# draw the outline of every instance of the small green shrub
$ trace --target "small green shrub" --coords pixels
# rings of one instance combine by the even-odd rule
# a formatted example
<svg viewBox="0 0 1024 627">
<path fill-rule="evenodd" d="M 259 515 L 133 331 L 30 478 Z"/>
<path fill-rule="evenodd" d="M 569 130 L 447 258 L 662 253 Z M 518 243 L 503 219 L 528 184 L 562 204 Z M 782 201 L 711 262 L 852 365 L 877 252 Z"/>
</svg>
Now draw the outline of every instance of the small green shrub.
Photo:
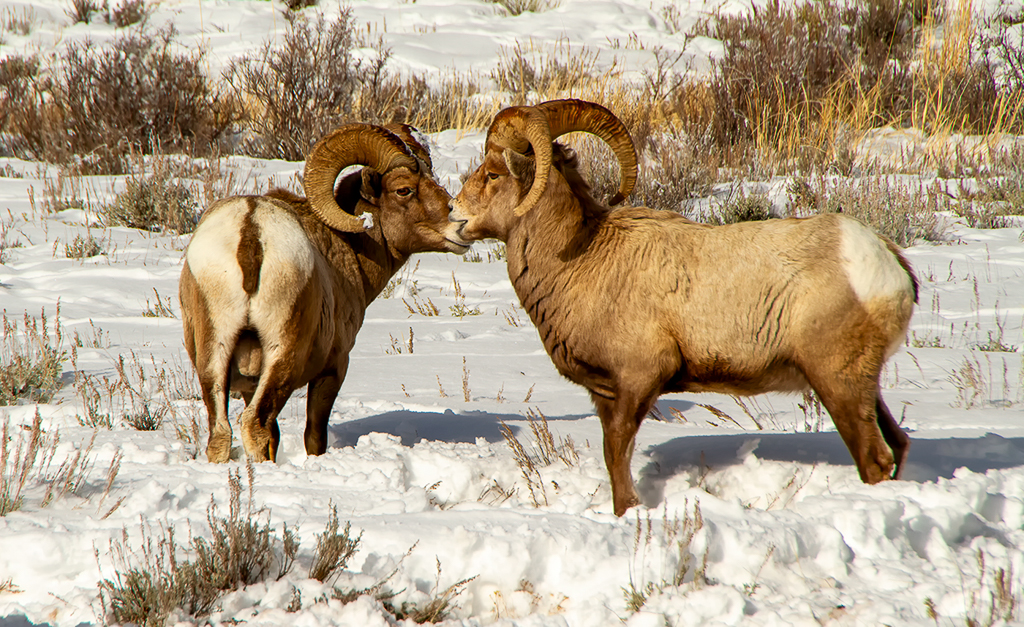
<svg viewBox="0 0 1024 627">
<path fill-rule="evenodd" d="M 99 13 L 103 7 L 99 3 L 94 0 L 70 0 L 70 8 L 66 10 L 66 14 L 71 18 L 73 24 L 83 23 L 89 24 L 94 14 Z"/>
<path fill-rule="evenodd" d="M 21 325 L 14 319 L 9 319 L 5 310 L 2 316 L 2 343 L 0 347 L 0 406 L 13 405 L 22 400 L 40 403 L 49 402 L 61 385 L 62 366 L 68 354 L 63 348 L 63 336 L 59 320 L 60 310 L 58 306 L 52 330 L 48 328 L 46 313 L 42 311 L 39 318 L 31 318 L 26 311 Z"/>
<path fill-rule="evenodd" d="M 64 248 L 65 257 L 71 259 L 83 259 L 99 255 L 103 252 L 101 241 L 93 237 L 90 232 L 84 237 L 80 234 L 76 234 L 74 238 L 71 242 L 65 243 Z"/>
<path fill-rule="evenodd" d="M 492 3 L 500 5 L 512 16 L 518 16 L 525 12 L 540 13 L 560 6 L 562 0 L 490 0 Z"/>
<path fill-rule="evenodd" d="M 137 24 L 144 25 L 153 11 L 153 7 L 147 6 L 145 0 L 123 0 L 118 7 L 112 10 L 107 16 L 107 21 L 120 29 Z"/>
<path fill-rule="evenodd" d="M 772 203 L 766 194 L 760 193 L 747 194 L 742 191 L 730 197 L 726 202 L 706 216 L 706 221 L 711 224 L 719 225 L 730 224 L 735 224 L 740 222 L 769 220 L 772 216 Z"/>
<path fill-rule="evenodd" d="M 170 230 L 180 234 L 191 233 L 198 223 L 199 210 L 197 201 L 192 191 L 186 186 L 173 180 L 167 170 L 159 170 L 150 176 L 143 174 L 129 179 L 123 191 L 117 194 L 113 202 L 102 207 L 99 213 L 105 224 L 112 226 L 123 226 L 150 231 Z"/>
</svg>

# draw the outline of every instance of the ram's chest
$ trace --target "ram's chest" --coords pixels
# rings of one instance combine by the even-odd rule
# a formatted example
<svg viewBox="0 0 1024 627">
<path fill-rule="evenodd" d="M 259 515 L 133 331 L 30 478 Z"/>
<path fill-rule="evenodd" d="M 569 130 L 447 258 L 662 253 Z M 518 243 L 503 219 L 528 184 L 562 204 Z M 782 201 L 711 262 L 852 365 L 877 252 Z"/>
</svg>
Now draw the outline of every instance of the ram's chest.
<svg viewBox="0 0 1024 627">
<path fill-rule="evenodd" d="M 556 369 L 564 376 L 574 382 L 592 389 L 609 387 L 610 383 L 607 369 L 602 364 L 600 347 L 595 342 L 594 321 L 589 318 L 589 309 L 572 298 L 568 289 L 572 280 L 571 276 L 540 275 L 530 272 L 528 266 L 513 279 L 513 284 L 522 305 L 530 317 Z"/>
</svg>

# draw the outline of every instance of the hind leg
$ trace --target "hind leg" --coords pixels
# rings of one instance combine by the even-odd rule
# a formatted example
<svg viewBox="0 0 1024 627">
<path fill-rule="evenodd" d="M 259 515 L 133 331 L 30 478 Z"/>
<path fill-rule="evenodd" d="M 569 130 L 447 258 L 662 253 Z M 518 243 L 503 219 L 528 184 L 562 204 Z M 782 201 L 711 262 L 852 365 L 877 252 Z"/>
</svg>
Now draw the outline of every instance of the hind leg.
<svg viewBox="0 0 1024 627">
<path fill-rule="evenodd" d="M 182 305 L 182 318 L 185 348 L 197 373 L 209 420 L 208 461 L 215 463 L 228 462 L 232 439 L 232 431 L 228 416 L 229 369 L 231 356 L 238 330 L 233 325 L 233 318 L 230 312 L 219 311 L 219 315 L 213 315 L 186 261 L 179 283 L 179 299 Z"/>
<path fill-rule="evenodd" d="M 254 461 L 275 461 L 280 439 L 280 433 L 277 421 L 278 415 L 290 396 L 293 389 L 289 381 L 289 365 L 279 361 L 265 368 L 250 402 L 241 415 L 241 437 L 246 454 Z"/>
<path fill-rule="evenodd" d="M 828 379 L 807 377 L 812 386 L 831 416 L 834 423 L 856 464 L 862 481 L 872 484 L 892 478 L 896 462 L 880 426 L 884 419 L 877 415 L 877 402 L 876 383 L 838 374 Z"/>
<path fill-rule="evenodd" d="M 208 460 L 212 463 L 223 463 L 229 460 L 232 438 L 232 431 L 228 415 L 228 395 L 224 385 L 219 382 L 212 381 L 211 377 L 201 376 L 200 381 L 202 396 L 208 412 L 209 422 L 209 437 L 207 449 Z"/>
<path fill-rule="evenodd" d="M 886 442 L 892 451 L 895 459 L 896 468 L 893 478 L 900 479 L 909 452 L 910 440 L 895 420 L 883 401 L 879 391 L 876 391 L 876 420 Z"/>
<path fill-rule="evenodd" d="M 232 431 L 228 415 L 228 367 L 230 357 L 213 335 L 213 330 L 205 326 L 194 325 L 189 322 L 185 324 L 186 342 L 186 349 L 197 371 L 204 404 L 207 410 L 209 423 L 209 437 L 207 449 L 208 460 L 213 463 L 228 462 L 232 439 Z"/>
</svg>

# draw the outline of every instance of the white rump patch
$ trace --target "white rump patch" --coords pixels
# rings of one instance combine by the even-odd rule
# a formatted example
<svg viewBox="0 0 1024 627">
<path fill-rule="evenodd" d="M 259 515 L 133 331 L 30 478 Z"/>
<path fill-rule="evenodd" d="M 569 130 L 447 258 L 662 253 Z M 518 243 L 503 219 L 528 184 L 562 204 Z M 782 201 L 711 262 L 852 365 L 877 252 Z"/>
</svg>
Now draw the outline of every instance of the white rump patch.
<svg viewBox="0 0 1024 627">
<path fill-rule="evenodd" d="M 186 250 L 186 257 L 191 271 L 199 283 L 208 294 L 212 289 L 231 299 L 238 298 L 239 294 L 231 294 L 236 291 L 244 298 L 244 293 L 241 288 L 242 276 L 236 258 L 241 222 L 248 210 L 246 202 L 232 200 L 215 207 L 206 217 L 196 230 Z"/>
<path fill-rule="evenodd" d="M 297 219 L 291 214 L 270 203 L 260 203 L 256 209 L 254 218 L 260 229 L 260 240 L 263 247 L 263 265 L 261 271 L 259 289 L 249 302 L 249 322 L 258 329 L 265 351 L 265 364 L 276 359 L 273 348 L 284 342 L 281 335 L 290 322 L 298 297 L 313 275 L 316 267 L 316 252 Z"/>
<path fill-rule="evenodd" d="M 315 255 L 313 247 L 297 219 L 291 214 L 270 203 L 260 203 L 256 208 L 254 218 L 260 229 L 260 238 L 264 253 L 264 263 L 260 283 L 280 277 L 284 281 L 301 283 L 293 287 L 297 292 L 312 274 L 315 262 Z"/>
<path fill-rule="evenodd" d="M 909 276 L 883 241 L 874 232 L 855 220 L 843 218 L 840 222 L 841 228 L 841 258 L 852 287 L 861 303 L 867 303 L 876 298 L 912 292 L 913 287 Z"/>
<path fill-rule="evenodd" d="M 188 266 L 207 302 L 207 309 L 215 336 L 215 353 L 211 358 L 212 371 L 218 373 L 225 372 L 230 354 L 223 351 L 230 344 L 230 340 L 245 322 L 247 313 L 247 296 L 242 285 L 242 272 L 237 261 L 237 250 L 240 237 L 241 222 L 249 210 L 246 201 L 231 199 L 211 208 L 195 232 L 186 251 Z"/>
</svg>

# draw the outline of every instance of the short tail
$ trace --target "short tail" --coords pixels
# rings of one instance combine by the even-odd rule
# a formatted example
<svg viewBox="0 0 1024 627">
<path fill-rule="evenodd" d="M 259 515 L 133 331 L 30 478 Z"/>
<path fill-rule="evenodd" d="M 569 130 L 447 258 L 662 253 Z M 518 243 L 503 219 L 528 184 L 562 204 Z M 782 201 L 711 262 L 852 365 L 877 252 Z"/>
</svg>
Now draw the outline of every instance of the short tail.
<svg viewBox="0 0 1024 627">
<path fill-rule="evenodd" d="M 887 238 L 883 238 L 890 252 L 895 256 L 899 263 L 911 280 L 913 288 L 914 303 L 919 303 L 919 283 L 915 273 L 909 262 L 905 257 L 901 248 L 893 242 Z"/>
</svg>

